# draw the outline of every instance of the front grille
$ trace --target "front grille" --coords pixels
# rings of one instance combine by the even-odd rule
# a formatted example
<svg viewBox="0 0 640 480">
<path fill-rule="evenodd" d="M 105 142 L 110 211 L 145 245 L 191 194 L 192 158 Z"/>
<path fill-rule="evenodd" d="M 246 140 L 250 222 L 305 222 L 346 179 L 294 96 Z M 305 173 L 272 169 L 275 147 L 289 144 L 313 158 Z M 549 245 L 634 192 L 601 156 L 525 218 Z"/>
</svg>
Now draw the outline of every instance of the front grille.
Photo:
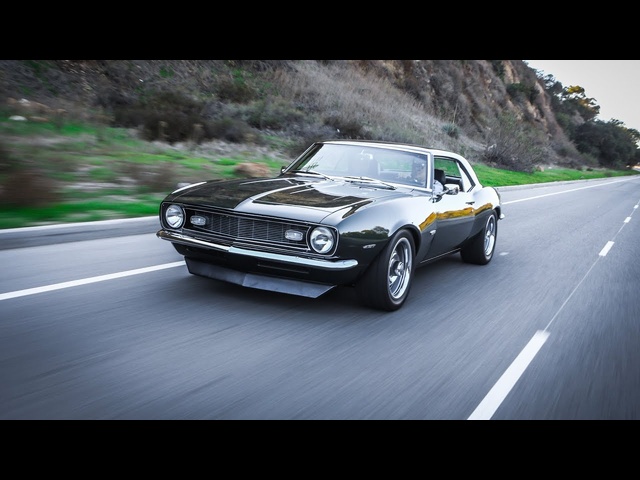
<svg viewBox="0 0 640 480">
<path fill-rule="evenodd" d="M 243 242 L 265 244 L 307 250 L 307 233 L 310 227 L 307 225 L 253 217 L 226 212 L 207 211 L 185 207 L 186 219 L 184 229 L 199 232 L 204 232 L 232 242 L 236 241 Z M 290 240 L 284 237 L 287 230 L 294 230 L 302 233 L 302 240 Z M 205 225 L 199 227 L 190 223 L 193 215 L 204 217 L 206 221 Z"/>
</svg>

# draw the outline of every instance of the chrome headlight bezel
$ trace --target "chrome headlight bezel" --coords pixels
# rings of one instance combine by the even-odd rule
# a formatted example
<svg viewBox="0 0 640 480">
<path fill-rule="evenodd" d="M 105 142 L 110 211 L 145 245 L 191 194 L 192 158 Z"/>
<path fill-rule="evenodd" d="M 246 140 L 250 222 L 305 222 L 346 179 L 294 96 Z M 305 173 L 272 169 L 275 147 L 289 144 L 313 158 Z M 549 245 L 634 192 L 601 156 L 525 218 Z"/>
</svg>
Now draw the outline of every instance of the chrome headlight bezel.
<svg viewBox="0 0 640 480">
<path fill-rule="evenodd" d="M 169 204 L 165 210 L 164 215 L 164 219 L 168 226 L 175 229 L 181 228 L 184 224 L 185 218 L 185 214 L 184 210 L 181 205 L 173 204 Z"/>
<path fill-rule="evenodd" d="M 337 243 L 337 236 L 335 230 L 325 226 L 317 226 L 310 231 L 309 238 L 309 244 L 313 251 L 319 254 L 328 254 L 333 251 Z"/>
</svg>

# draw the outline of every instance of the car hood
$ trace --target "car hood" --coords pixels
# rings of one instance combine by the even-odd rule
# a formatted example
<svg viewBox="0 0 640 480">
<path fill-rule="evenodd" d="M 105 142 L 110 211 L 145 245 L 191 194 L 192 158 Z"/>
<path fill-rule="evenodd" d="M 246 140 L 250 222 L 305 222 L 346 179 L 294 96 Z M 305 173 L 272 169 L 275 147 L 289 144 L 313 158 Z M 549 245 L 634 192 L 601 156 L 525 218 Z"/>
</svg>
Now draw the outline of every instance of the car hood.
<svg viewBox="0 0 640 480">
<path fill-rule="evenodd" d="M 374 203 L 388 201 L 393 199 L 412 195 L 412 189 L 394 189 L 374 183 L 350 182 L 339 180 L 309 179 L 298 177 L 279 177 L 272 179 L 261 179 L 218 181 L 212 181 L 178 190 L 167 197 L 166 201 L 173 201 L 205 207 L 232 209 L 238 212 L 318 222 L 335 213 L 342 212 L 342 218 Z"/>
</svg>

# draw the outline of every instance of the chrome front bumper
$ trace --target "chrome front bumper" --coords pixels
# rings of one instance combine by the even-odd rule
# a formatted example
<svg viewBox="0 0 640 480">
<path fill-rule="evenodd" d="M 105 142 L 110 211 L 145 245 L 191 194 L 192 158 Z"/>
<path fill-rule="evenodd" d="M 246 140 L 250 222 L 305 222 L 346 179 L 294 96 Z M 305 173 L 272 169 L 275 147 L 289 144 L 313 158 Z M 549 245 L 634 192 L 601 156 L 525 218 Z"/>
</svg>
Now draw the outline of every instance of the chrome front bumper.
<svg viewBox="0 0 640 480">
<path fill-rule="evenodd" d="M 198 247 L 225 252 L 232 254 L 245 256 L 287 264 L 303 266 L 325 270 L 336 271 L 341 271 L 353 268 L 358 265 L 358 261 L 354 259 L 350 259 L 333 261 L 329 260 L 311 259 L 302 257 L 265 252 L 263 252 L 219 244 L 203 240 L 190 236 L 165 230 L 159 230 L 156 234 L 158 238 L 182 245 Z"/>
</svg>

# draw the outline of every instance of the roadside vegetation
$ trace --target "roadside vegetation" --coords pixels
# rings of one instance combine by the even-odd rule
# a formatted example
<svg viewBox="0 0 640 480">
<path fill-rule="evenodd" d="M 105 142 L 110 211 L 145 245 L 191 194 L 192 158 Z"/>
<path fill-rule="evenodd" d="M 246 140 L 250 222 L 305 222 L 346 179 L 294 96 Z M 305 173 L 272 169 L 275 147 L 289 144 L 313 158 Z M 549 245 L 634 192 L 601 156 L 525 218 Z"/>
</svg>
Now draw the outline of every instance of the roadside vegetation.
<svg viewBox="0 0 640 480">
<path fill-rule="evenodd" d="M 180 185 L 207 179 L 221 179 L 248 176 L 241 167 L 248 164 L 264 166 L 257 172 L 275 174 L 289 162 L 276 151 L 270 154 L 238 146 L 231 155 L 215 154 L 211 146 L 199 146 L 188 144 L 169 144 L 142 140 L 134 130 L 91 125 L 68 124 L 58 127 L 52 124 L 15 121 L 0 116 L 0 229 L 13 228 L 65 222 L 79 222 L 156 215 L 162 198 Z"/>
<path fill-rule="evenodd" d="M 136 130 L 91 124 L 67 123 L 62 124 L 13 121 L 6 115 L 0 117 L 0 229 L 72 222 L 80 222 L 157 215 L 160 201 L 171 191 L 180 185 L 208 179 L 242 178 L 249 175 L 240 167 L 248 164 L 264 166 L 257 172 L 275 175 L 295 157 L 280 140 L 265 137 L 260 148 L 211 141 L 199 144 L 188 142 L 172 144 L 142 139 Z M 548 168 L 530 173 L 502 169 L 476 163 L 475 168 L 481 182 L 492 187 L 637 174 L 634 170 Z"/>
</svg>

